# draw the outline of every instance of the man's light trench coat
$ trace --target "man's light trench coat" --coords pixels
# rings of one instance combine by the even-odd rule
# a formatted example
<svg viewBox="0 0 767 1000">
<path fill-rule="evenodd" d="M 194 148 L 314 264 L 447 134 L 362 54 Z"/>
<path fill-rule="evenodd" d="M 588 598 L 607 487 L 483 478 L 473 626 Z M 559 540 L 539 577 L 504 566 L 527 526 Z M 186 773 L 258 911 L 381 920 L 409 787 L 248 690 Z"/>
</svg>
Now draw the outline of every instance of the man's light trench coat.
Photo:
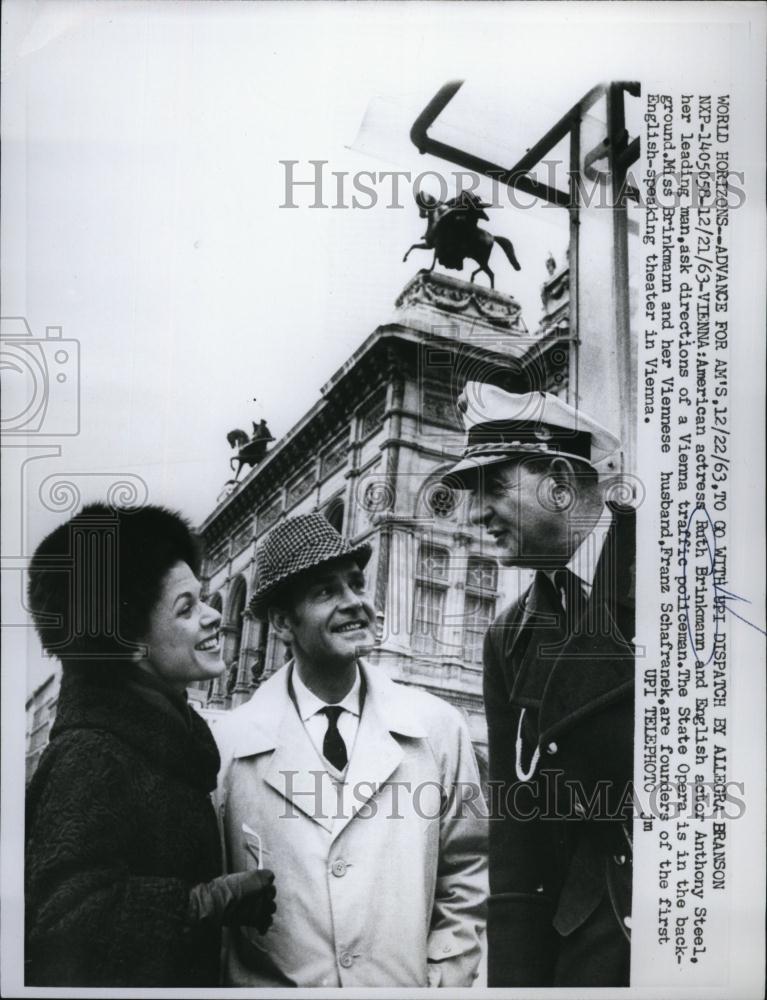
<svg viewBox="0 0 767 1000">
<path fill-rule="evenodd" d="M 263 937 L 247 927 L 231 935 L 224 975 L 229 986 L 470 986 L 477 973 L 487 894 L 486 853 L 486 813 L 473 751 L 465 722 L 452 706 L 419 690 L 395 684 L 378 669 L 360 663 L 367 692 L 344 786 L 334 786 L 297 713 L 288 689 L 289 664 L 266 681 L 248 702 L 213 727 L 222 758 L 217 798 L 228 871 L 254 868 L 259 851 L 263 866 L 275 872 L 277 910 L 273 925 Z M 447 807 L 444 796 L 454 796 Z"/>
</svg>

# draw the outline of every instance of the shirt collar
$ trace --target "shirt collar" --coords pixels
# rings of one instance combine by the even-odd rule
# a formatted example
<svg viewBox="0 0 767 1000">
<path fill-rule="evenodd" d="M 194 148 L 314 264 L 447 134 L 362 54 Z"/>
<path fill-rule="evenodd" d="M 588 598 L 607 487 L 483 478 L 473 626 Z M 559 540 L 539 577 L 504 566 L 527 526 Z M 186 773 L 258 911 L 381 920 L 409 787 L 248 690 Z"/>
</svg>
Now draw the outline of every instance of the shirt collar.
<svg viewBox="0 0 767 1000">
<path fill-rule="evenodd" d="M 593 586 L 596 570 L 612 521 L 612 513 L 608 507 L 604 506 L 599 519 L 590 533 L 583 540 L 567 564 L 567 568 L 573 572 L 590 591 Z"/>
<path fill-rule="evenodd" d="M 304 722 L 328 706 L 326 702 L 316 696 L 301 680 L 294 665 L 291 678 L 296 703 L 300 718 Z M 355 665 L 355 679 L 351 689 L 342 701 L 336 703 L 339 707 L 359 717 L 360 713 L 360 702 L 361 678 L 359 666 Z"/>
<path fill-rule="evenodd" d="M 589 595 L 593 586 L 596 570 L 612 521 L 612 511 L 605 505 L 593 529 L 582 541 L 567 564 L 567 568 L 576 576 L 585 587 Z M 554 570 L 545 572 L 554 584 Z"/>
</svg>

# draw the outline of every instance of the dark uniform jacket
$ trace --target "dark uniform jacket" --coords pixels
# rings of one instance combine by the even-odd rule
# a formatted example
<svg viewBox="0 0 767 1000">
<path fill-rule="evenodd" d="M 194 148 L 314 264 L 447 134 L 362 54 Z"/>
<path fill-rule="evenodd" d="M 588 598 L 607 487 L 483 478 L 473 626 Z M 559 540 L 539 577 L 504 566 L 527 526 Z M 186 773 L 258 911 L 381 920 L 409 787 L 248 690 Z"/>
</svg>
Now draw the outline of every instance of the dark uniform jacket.
<svg viewBox="0 0 767 1000">
<path fill-rule="evenodd" d="M 98 685 L 65 672 L 50 741 L 27 792 L 26 907 L 26 985 L 144 987 L 215 986 L 218 981 L 220 935 L 218 929 L 186 924 L 190 886 L 221 874 L 220 840 L 209 794 L 215 787 L 220 758 L 206 722 L 182 704 L 180 711 L 157 690 Z"/>
<path fill-rule="evenodd" d="M 551 580 L 539 571 L 524 597 L 500 615 L 486 636 L 484 691 L 488 726 L 491 811 L 490 834 L 490 901 L 488 923 L 488 984 L 493 987 L 571 985 L 556 973 L 562 947 L 585 940 L 598 908 L 608 932 L 596 946 L 584 948 L 579 974 L 581 984 L 603 985 L 604 974 L 598 964 L 611 962 L 610 948 L 622 951 L 628 964 L 628 930 L 631 896 L 631 834 L 634 706 L 634 599 L 635 522 L 633 510 L 611 506 L 613 518 L 596 570 L 591 596 L 579 624 L 566 631 L 561 603 Z"/>
</svg>

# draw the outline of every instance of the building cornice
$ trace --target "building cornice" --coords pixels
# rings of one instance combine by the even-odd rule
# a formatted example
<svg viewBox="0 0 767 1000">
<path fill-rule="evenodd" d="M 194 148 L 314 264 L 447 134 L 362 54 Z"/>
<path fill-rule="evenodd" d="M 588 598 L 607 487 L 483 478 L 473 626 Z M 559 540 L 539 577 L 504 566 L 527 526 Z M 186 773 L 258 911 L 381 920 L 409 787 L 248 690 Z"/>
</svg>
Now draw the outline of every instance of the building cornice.
<svg viewBox="0 0 767 1000">
<path fill-rule="evenodd" d="M 342 430 L 343 424 L 376 389 L 387 382 L 399 367 L 409 370 L 418 359 L 418 352 L 425 344 L 460 353 L 469 362 L 475 359 L 497 369 L 498 365 L 508 367 L 512 359 L 503 352 L 489 350 L 487 346 L 410 329 L 398 323 L 380 325 L 321 389 L 322 396 L 247 475 L 233 493 L 224 499 L 200 525 L 199 530 L 208 543 L 234 529 L 257 505 L 256 495 L 265 499 L 273 488 L 283 483 L 288 471 L 298 471 L 294 461 L 299 455 L 303 465 L 306 454 Z"/>
</svg>

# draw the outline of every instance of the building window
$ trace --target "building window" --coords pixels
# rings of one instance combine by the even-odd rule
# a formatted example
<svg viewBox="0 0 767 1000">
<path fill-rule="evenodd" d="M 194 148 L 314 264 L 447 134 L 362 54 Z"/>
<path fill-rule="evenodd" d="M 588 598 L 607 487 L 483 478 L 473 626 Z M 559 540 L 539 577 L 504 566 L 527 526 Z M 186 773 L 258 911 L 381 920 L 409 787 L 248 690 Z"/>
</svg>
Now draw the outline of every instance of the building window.
<svg viewBox="0 0 767 1000">
<path fill-rule="evenodd" d="M 466 593 L 464 609 L 464 625 L 463 634 L 464 640 L 463 657 L 465 662 L 473 664 L 481 664 L 484 637 L 495 616 L 498 579 L 498 567 L 494 560 L 471 556 L 468 563 L 466 578 Z"/>
<path fill-rule="evenodd" d="M 366 438 L 379 428 L 383 421 L 386 411 L 386 392 L 382 389 L 367 406 L 360 411 L 359 435 L 359 441 Z"/>
<path fill-rule="evenodd" d="M 338 533 L 343 535 L 344 517 L 344 505 L 342 500 L 338 499 L 330 504 L 325 513 L 325 517 Z"/>
<path fill-rule="evenodd" d="M 448 579 L 449 553 L 447 549 L 428 544 L 422 544 L 419 549 L 417 565 L 412 634 L 412 646 L 415 653 L 434 654 L 443 652 L 443 637 L 444 613 Z"/>
<path fill-rule="evenodd" d="M 35 730 L 31 736 L 29 748 L 30 752 L 32 752 L 42 747 L 47 743 L 49 726 L 47 724 Z"/>
<path fill-rule="evenodd" d="M 207 571 L 208 575 L 212 575 L 227 561 L 229 554 L 229 541 L 228 537 L 209 550 L 207 557 Z"/>
<path fill-rule="evenodd" d="M 253 525 L 253 521 L 252 517 L 248 517 L 245 521 L 232 536 L 232 553 L 238 553 L 247 545 L 251 543 L 254 537 Z"/>
<path fill-rule="evenodd" d="M 325 451 L 321 459 L 320 476 L 324 479 L 346 463 L 349 450 L 349 431 L 347 429 L 342 436 Z"/>
<path fill-rule="evenodd" d="M 278 496 L 266 507 L 258 514 L 257 523 L 257 533 L 262 534 L 278 520 L 282 510 L 282 497 Z"/>
<path fill-rule="evenodd" d="M 310 493 L 317 480 L 315 464 L 311 464 L 313 465 L 290 484 L 287 491 L 287 506 L 293 506 Z"/>
</svg>

